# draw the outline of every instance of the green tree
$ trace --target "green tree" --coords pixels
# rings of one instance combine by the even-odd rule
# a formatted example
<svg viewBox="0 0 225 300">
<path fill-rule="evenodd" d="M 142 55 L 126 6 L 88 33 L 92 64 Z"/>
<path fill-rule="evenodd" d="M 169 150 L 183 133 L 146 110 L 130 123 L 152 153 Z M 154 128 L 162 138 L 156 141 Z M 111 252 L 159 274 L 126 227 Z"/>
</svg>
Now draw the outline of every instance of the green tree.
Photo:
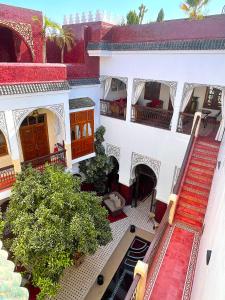
<svg viewBox="0 0 225 300">
<path fill-rule="evenodd" d="M 209 2 L 209 0 L 187 0 L 181 4 L 181 9 L 187 13 L 189 17 L 189 18 L 194 19 L 202 19 L 204 16 L 202 12 L 203 7 L 205 7 Z"/>
<path fill-rule="evenodd" d="M 93 158 L 84 161 L 79 164 L 80 169 L 81 173 L 83 173 L 85 177 L 86 182 L 89 183 L 94 184 L 96 191 L 100 193 L 104 193 L 106 189 L 107 175 L 111 170 L 112 170 L 113 166 L 111 162 L 105 153 L 105 149 L 103 145 L 104 139 L 105 129 L 102 125 L 96 130 L 95 137 L 95 148 L 96 156 Z"/>
<path fill-rule="evenodd" d="M 65 47 L 68 52 L 70 52 L 71 51 L 75 43 L 75 38 L 73 32 L 69 28 L 63 27 L 58 30 L 58 31 L 55 35 L 55 40 L 58 47 L 60 48 L 61 52 L 61 63 L 64 63 L 64 57 Z"/>
<path fill-rule="evenodd" d="M 36 16 L 33 16 L 32 19 L 35 22 L 39 22 L 37 23 L 42 24 L 42 29 L 43 47 L 43 62 L 46 63 L 46 52 L 47 40 L 54 40 L 55 38 L 56 32 L 61 30 L 61 28 L 59 24 L 53 21 L 46 16 L 43 17 L 43 21 L 38 18 L 40 17 Z"/>
<path fill-rule="evenodd" d="M 139 9 L 139 13 L 138 16 L 139 20 L 139 24 L 142 24 L 143 22 L 144 17 L 145 15 L 148 11 L 148 10 L 144 4 L 141 4 L 138 9 Z"/>
<path fill-rule="evenodd" d="M 32 275 L 33 284 L 41 289 L 38 299 L 43 299 L 47 296 L 51 296 L 55 295 L 59 286 L 59 279 L 65 268 L 73 264 L 75 254 L 85 255 L 94 253 L 100 245 L 106 245 L 112 238 L 111 231 L 107 217 L 107 212 L 105 208 L 101 207 L 101 199 L 93 193 L 83 192 L 80 191 L 80 179 L 74 177 L 69 173 L 65 173 L 63 169 L 59 167 L 46 165 L 45 171 L 41 172 L 30 167 L 18 174 L 16 182 L 13 188 L 8 209 L 6 215 L 6 228 L 10 229 L 12 233 L 12 237 L 6 241 L 5 245 L 11 245 L 9 249 L 15 258 L 15 263 L 20 264 Z"/>
<path fill-rule="evenodd" d="M 164 21 L 164 17 L 165 17 L 163 8 L 161 8 L 158 14 L 157 19 L 157 20 L 155 21 L 160 22 Z"/>
<path fill-rule="evenodd" d="M 131 11 L 130 10 L 126 17 L 127 19 L 127 25 L 138 24 L 139 24 L 139 17 L 135 10 Z"/>
</svg>

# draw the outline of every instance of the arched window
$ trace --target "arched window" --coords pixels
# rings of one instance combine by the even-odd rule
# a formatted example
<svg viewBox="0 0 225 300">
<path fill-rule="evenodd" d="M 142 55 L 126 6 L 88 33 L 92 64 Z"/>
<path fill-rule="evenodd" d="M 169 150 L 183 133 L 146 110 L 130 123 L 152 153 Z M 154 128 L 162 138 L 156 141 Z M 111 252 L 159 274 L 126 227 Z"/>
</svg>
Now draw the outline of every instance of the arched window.
<svg viewBox="0 0 225 300">
<path fill-rule="evenodd" d="M 0 156 L 3 156 L 8 154 L 7 145 L 6 140 L 4 135 L 0 130 Z"/>
</svg>

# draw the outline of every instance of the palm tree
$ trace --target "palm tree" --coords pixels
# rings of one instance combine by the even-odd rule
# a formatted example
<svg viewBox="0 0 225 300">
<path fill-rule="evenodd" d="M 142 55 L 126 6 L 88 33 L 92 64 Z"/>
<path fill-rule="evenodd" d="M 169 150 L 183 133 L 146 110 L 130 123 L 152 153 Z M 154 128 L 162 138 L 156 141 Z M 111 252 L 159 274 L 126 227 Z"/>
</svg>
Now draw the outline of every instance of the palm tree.
<svg viewBox="0 0 225 300">
<path fill-rule="evenodd" d="M 55 38 L 56 32 L 60 30 L 61 28 L 59 24 L 53 21 L 46 16 L 44 16 L 43 19 L 42 35 L 43 39 L 43 61 L 45 64 L 46 60 L 46 49 L 47 39 L 52 40 Z M 41 23 L 40 19 L 36 16 L 33 16 L 32 19 L 35 22 L 39 22 L 41 25 Z"/>
<path fill-rule="evenodd" d="M 66 28 L 60 28 L 60 29 L 55 36 L 55 39 L 56 43 L 61 50 L 61 63 L 64 63 L 64 57 L 65 47 L 69 53 L 72 49 L 75 43 L 75 38 L 73 33 L 70 29 Z"/>
<path fill-rule="evenodd" d="M 139 8 L 138 7 L 139 11 L 139 16 L 138 14 L 139 20 L 139 24 L 142 24 L 144 17 L 144 16 L 148 11 L 148 10 L 144 4 L 141 4 Z"/>
<path fill-rule="evenodd" d="M 202 8 L 208 4 L 209 0 L 186 0 L 185 2 L 181 4 L 181 9 L 187 13 L 191 19 L 202 19 L 204 17 L 202 12 Z"/>
</svg>

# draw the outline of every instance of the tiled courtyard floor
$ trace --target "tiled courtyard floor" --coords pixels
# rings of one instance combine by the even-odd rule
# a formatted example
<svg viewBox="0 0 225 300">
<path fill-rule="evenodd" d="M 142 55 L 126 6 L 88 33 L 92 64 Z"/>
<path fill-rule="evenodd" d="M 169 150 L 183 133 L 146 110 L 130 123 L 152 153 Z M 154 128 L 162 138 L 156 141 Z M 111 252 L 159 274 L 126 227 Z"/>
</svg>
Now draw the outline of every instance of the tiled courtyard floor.
<svg viewBox="0 0 225 300">
<path fill-rule="evenodd" d="M 92 256 L 86 257 L 84 263 L 77 268 L 73 266 L 65 270 L 64 276 L 61 281 L 61 287 L 56 298 L 58 300 L 83 300 L 92 286 L 96 279 L 98 275 L 101 271 L 105 265 L 120 241 L 124 234 L 131 224 L 133 224 L 140 228 L 153 233 L 152 223 L 148 221 L 148 215 L 150 204 L 148 199 L 143 202 L 140 202 L 136 208 L 132 208 L 128 206 L 124 208 L 124 212 L 128 217 L 119 221 L 115 222 L 110 225 L 112 229 L 113 239 L 108 245 L 99 248 L 97 252 Z M 98 300 L 97 298 L 92 300 Z"/>
</svg>

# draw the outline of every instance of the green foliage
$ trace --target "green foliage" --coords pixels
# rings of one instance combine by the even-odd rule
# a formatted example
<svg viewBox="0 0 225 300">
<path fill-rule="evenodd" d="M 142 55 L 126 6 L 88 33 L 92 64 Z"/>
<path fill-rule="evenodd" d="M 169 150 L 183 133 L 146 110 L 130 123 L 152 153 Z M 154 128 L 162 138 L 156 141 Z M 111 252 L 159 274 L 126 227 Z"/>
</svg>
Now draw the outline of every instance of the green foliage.
<svg viewBox="0 0 225 300">
<path fill-rule="evenodd" d="M 95 134 L 95 149 L 96 155 L 95 157 L 88 160 L 86 160 L 80 163 L 79 168 L 80 166 L 80 171 L 84 174 L 86 182 L 89 183 L 94 184 L 96 191 L 100 193 L 104 193 L 105 191 L 107 178 L 107 174 L 112 170 L 113 166 L 111 162 L 105 153 L 105 149 L 103 145 L 102 144 L 104 141 L 105 128 L 101 125 L 97 130 Z"/>
<path fill-rule="evenodd" d="M 5 221 L 3 219 L 2 212 L 0 212 L 0 239 L 2 239 L 5 225 Z"/>
<path fill-rule="evenodd" d="M 69 173 L 65 173 L 62 168 L 54 166 L 47 166 L 43 172 L 38 171 L 30 167 L 18 174 L 16 182 L 13 188 L 8 210 L 6 214 L 6 226 L 11 229 L 13 236 L 10 244 L 7 240 L 7 245 L 11 245 L 10 249 L 15 257 L 15 262 L 23 265 L 30 274 L 31 272 L 34 285 L 39 286 L 41 290 L 38 298 L 43 300 L 46 295 L 51 297 L 56 294 L 58 286 L 59 279 L 65 268 L 73 264 L 72 259 L 75 253 L 79 253 L 83 255 L 93 254 L 100 245 L 106 245 L 112 238 L 110 227 L 107 218 L 107 213 L 106 209 L 101 207 L 101 199 L 93 193 L 83 192 L 80 191 L 80 178 L 75 178 Z"/>
<path fill-rule="evenodd" d="M 142 24 L 143 22 L 144 17 L 145 15 L 148 11 L 148 10 L 144 4 L 141 4 L 138 9 L 139 10 L 138 13 L 134 10 L 129 11 L 126 17 L 127 21 L 128 26 L 129 25 L 134 24 Z"/>
<path fill-rule="evenodd" d="M 138 24 L 139 24 L 139 18 L 136 12 L 133 10 L 134 11 L 129 11 L 129 12 L 126 17 L 127 19 L 127 25 Z"/>
<path fill-rule="evenodd" d="M 202 10 L 209 2 L 209 0 L 185 0 L 181 5 L 181 9 L 188 14 L 189 18 L 194 19 L 203 19 L 204 17 L 203 12 L 202 14 Z"/>
<path fill-rule="evenodd" d="M 164 21 L 164 17 L 165 17 L 163 8 L 161 8 L 158 14 L 157 19 L 157 20 L 155 21 L 160 22 Z"/>
</svg>

